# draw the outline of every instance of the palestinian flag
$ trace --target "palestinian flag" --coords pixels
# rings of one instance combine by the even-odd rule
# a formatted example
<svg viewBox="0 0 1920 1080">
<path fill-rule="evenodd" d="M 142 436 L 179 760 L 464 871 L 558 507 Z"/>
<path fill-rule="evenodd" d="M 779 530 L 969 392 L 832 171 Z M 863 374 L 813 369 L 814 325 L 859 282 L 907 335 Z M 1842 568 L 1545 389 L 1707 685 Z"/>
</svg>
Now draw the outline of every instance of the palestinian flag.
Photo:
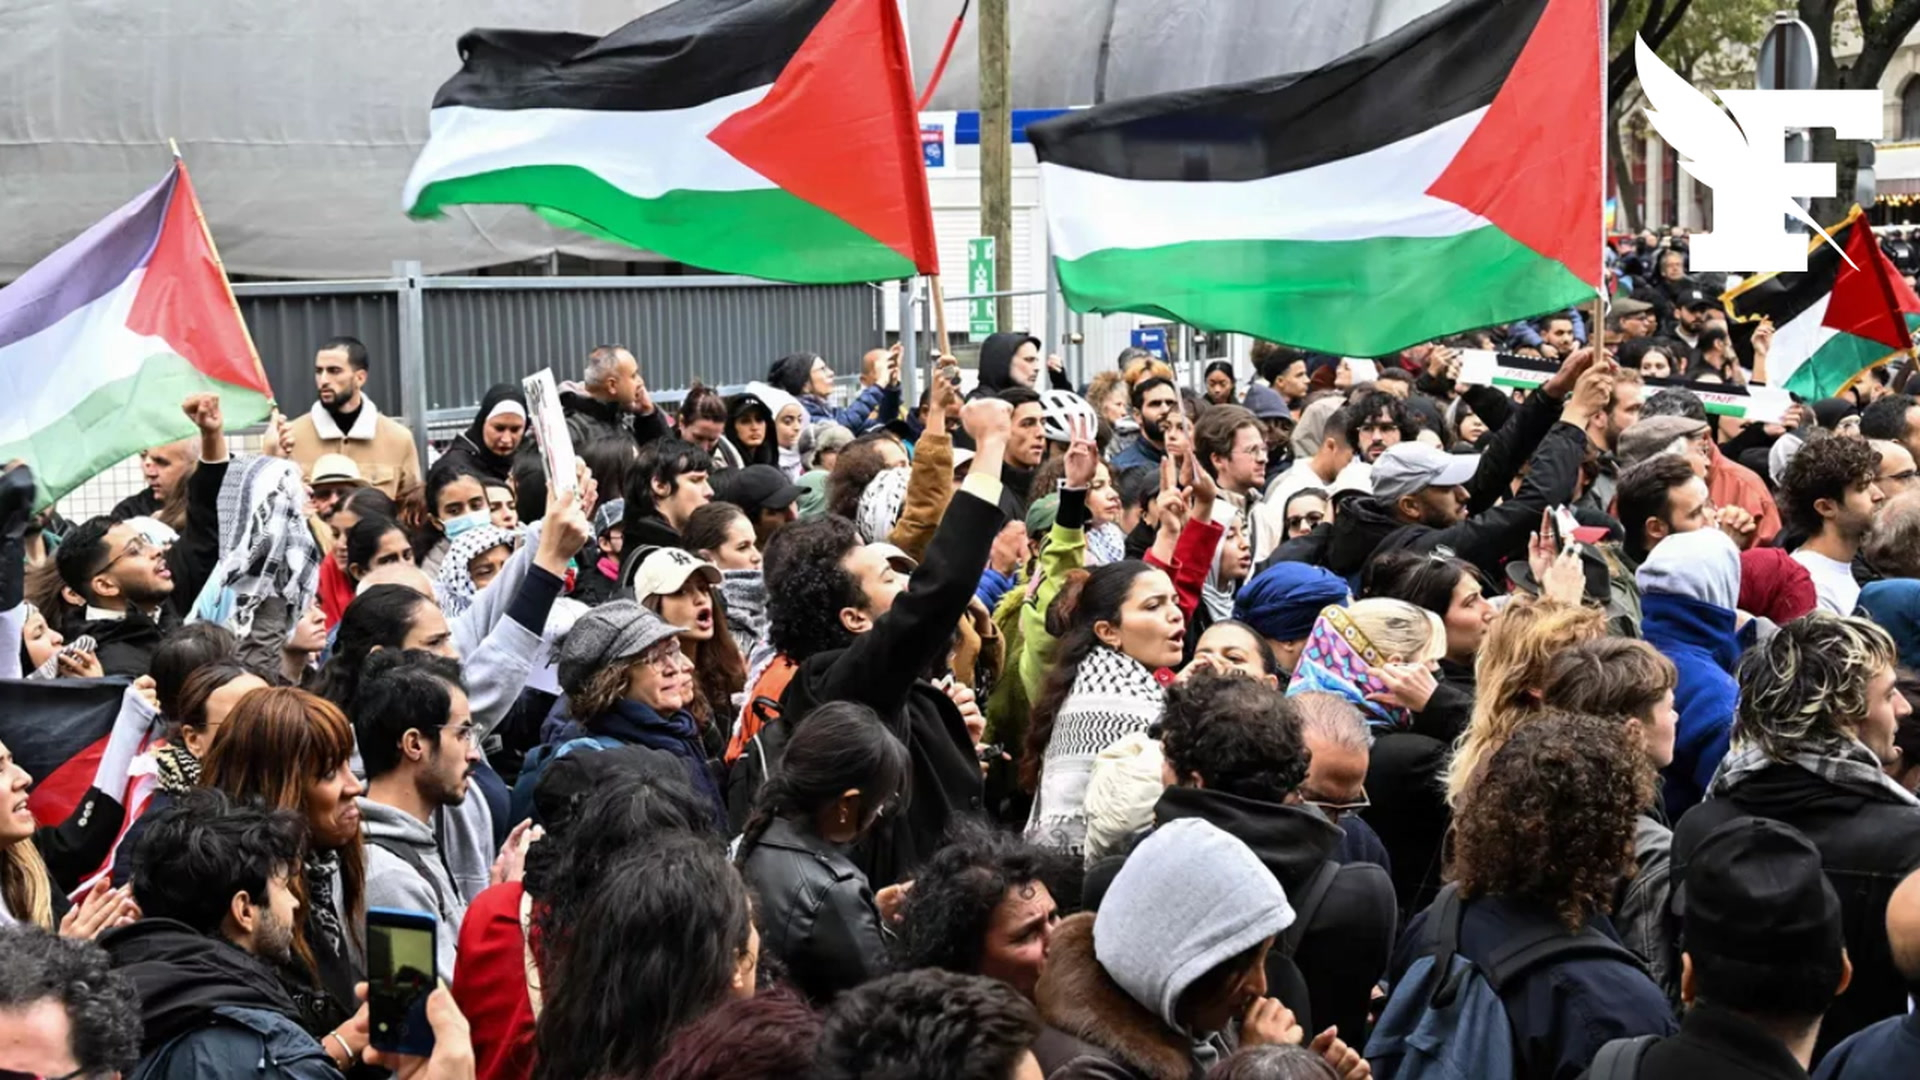
<svg viewBox="0 0 1920 1080">
<path fill-rule="evenodd" d="M 1374 357 L 1448 333 L 1532 316 L 1593 298 L 1601 281 L 1601 29 L 1595 0 L 1458 0 L 1317 71 L 1120 102 L 1062 116 L 1027 129 L 1040 160 L 1053 251 L 1063 292 L 1078 311 L 1143 313 L 1338 354 Z"/>
<path fill-rule="evenodd" d="M 1847 259 L 1817 236 L 1810 241 L 1806 272 L 1762 275 L 1747 280 L 1721 297 L 1730 315 L 1742 322 L 1770 317 L 1776 329 L 1766 360 L 1765 382 L 1812 400 L 1835 396 L 1864 370 L 1908 353 L 1920 323 L 1920 298 L 1883 252 L 1863 212 L 1856 206 L 1847 219 L 1829 231 Z"/>
<path fill-rule="evenodd" d="M 431 116 L 431 135 L 407 182 L 403 201 L 408 214 L 429 218 L 456 204 L 521 204 L 554 223 L 707 269 L 808 284 L 871 281 L 938 272 L 933 229 L 907 53 L 895 0 L 678 0 L 601 38 L 569 33 L 474 29 L 459 40 L 463 69 L 438 91 Z"/>
<path fill-rule="evenodd" d="M 47 257 L 0 292 L 0 401 L 0 461 L 23 458 L 33 469 L 44 507 L 110 466 L 142 450 L 195 434 L 197 429 L 180 408 L 184 398 L 199 391 L 218 392 L 227 426 L 240 427 L 267 417 L 272 394 L 203 220 L 185 165 L 178 161 L 164 179 Z"/>
</svg>

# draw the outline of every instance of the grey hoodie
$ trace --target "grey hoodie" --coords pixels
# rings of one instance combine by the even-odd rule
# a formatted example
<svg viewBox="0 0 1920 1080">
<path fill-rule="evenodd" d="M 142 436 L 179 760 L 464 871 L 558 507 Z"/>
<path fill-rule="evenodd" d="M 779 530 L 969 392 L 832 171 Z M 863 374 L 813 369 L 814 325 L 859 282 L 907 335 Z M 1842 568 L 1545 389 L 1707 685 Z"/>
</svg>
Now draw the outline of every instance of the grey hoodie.
<svg viewBox="0 0 1920 1080">
<path fill-rule="evenodd" d="M 1733 541 L 1716 527 L 1668 536 L 1655 545 L 1636 573 L 1636 579 L 1642 594 L 1659 593 L 1681 596 L 1728 610 L 1737 609 L 1740 589 L 1741 567 L 1738 550 Z"/>
<path fill-rule="evenodd" d="M 427 913 L 436 917 L 436 966 L 440 977 L 452 981 L 460 927 L 468 902 L 452 879 L 433 830 L 407 812 L 362 797 L 357 800 L 367 841 L 366 901 L 368 906 Z M 388 848 L 400 848 L 409 851 L 432 879 L 423 878 L 413 864 Z M 470 791 L 470 799 L 479 797 Z"/>
<path fill-rule="evenodd" d="M 1098 910 L 1094 925 L 1095 956 L 1114 982 L 1173 1029 L 1185 1032 L 1174 1016 L 1181 995 L 1202 976 L 1288 927 L 1296 917 L 1280 884 L 1245 843 L 1203 819 L 1182 817 L 1158 828 L 1137 847 L 1116 876 Z M 1207 1033 L 1184 1032 L 1195 1038 L 1197 1055 Z"/>
</svg>

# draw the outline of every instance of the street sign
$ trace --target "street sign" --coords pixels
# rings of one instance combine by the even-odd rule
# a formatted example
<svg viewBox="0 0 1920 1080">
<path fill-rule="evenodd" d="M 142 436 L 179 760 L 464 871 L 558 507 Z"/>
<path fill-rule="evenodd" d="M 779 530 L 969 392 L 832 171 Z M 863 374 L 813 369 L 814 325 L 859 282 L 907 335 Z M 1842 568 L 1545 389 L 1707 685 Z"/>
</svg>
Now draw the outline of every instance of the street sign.
<svg viewBox="0 0 1920 1080">
<path fill-rule="evenodd" d="M 995 265 L 995 239 L 990 236 L 968 239 L 967 273 L 968 291 L 974 295 L 997 291 Z M 969 316 L 969 336 L 977 338 L 984 337 L 997 331 L 995 303 L 991 298 L 971 300 Z"/>
<path fill-rule="evenodd" d="M 1809 90 L 1814 88 L 1817 66 L 1814 36 L 1807 24 L 1789 15 L 1776 16 L 1776 22 L 1762 42 L 1755 71 L 1756 87 L 1761 90 Z"/>
<path fill-rule="evenodd" d="M 1157 359 L 1163 361 L 1168 360 L 1168 340 L 1166 327 L 1155 327 L 1139 328 L 1131 331 L 1131 346 L 1145 349 Z"/>
</svg>

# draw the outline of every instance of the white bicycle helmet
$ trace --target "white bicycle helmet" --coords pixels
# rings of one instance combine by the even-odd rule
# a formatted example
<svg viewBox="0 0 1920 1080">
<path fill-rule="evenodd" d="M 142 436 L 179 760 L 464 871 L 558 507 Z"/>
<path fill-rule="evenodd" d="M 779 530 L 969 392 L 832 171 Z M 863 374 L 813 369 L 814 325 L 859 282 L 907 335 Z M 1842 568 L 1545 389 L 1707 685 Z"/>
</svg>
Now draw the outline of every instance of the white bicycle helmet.
<svg viewBox="0 0 1920 1080">
<path fill-rule="evenodd" d="M 1085 399 L 1068 390 L 1050 389 L 1040 394 L 1044 435 L 1048 440 L 1065 443 L 1072 441 L 1073 417 L 1084 417 L 1090 432 L 1098 429 L 1098 418 L 1093 408 Z"/>
</svg>

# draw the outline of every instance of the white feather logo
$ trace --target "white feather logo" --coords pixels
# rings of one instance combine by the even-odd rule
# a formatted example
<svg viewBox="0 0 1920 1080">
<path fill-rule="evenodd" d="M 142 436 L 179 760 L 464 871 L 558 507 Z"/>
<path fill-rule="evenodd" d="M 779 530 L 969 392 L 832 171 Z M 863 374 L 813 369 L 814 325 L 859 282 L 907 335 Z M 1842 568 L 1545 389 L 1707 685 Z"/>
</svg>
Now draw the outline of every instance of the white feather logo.
<svg viewBox="0 0 1920 1080">
<path fill-rule="evenodd" d="M 1637 75 L 1650 106 L 1644 113 L 1660 136 L 1681 155 L 1680 167 L 1700 182 L 1716 189 L 1739 185 L 1754 156 L 1747 138 L 1735 121 L 1719 105 L 1670 69 L 1636 34 L 1635 51 Z M 1779 201 L 1780 212 L 1795 218 L 1814 231 L 1852 267 L 1859 269 L 1830 235 L 1792 198 L 1782 195 Z"/>
</svg>

